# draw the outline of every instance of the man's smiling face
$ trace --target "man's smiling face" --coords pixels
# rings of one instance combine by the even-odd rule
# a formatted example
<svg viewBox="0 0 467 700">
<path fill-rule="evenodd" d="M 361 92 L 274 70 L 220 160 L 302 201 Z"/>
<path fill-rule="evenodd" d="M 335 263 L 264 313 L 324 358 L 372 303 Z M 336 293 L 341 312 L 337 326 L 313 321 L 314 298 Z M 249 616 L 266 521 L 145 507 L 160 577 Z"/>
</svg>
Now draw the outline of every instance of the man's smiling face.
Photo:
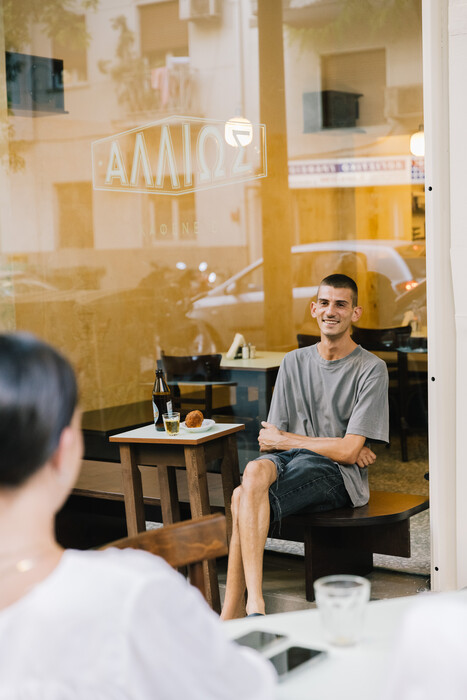
<svg viewBox="0 0 467 700">
<path fill-rule="evenodd" d="M 317 302 L 312 302 L 311 307 L 312 316 L 316 319 L 322 335 L 331 338 L 339 338 L 350 332 L 351 324 L 357 322 L 361 315 L 362 309 L 358 306 L 354 306 L 352 290 L 347 288 L 336 288 L 329 286 L 321 286 L 318 291 L 318 297 Z"/>
</svg>

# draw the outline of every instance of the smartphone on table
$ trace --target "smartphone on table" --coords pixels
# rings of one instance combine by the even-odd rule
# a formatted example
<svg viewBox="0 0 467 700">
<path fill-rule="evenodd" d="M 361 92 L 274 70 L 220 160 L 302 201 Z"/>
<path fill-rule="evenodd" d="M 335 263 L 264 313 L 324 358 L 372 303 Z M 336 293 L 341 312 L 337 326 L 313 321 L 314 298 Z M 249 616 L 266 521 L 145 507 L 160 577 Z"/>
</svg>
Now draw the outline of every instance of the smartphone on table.
<svg viewBox="0 0 467 700">
<path fill-rule="evenodd" d="M 322 650 L 298 646 L 291 646 L 281 651 L 274 655 L 269 657 L 269 661 L 273 664 L 281 681 L 285 678 L 287 674 L 309 662 L 313 662 L 322 659 L 326 656 L 326 652 Z"/>
<path fill-rule="evenodd" d="M 258 630 L 253 630 L 240 637 L 234 639 L 235 642 L 239 644 L 256 650 L 261 652 L 270 648 L 274 644 L 282 640 L 286 639 L 286 636 L 282 634 Z"/>
</svg>

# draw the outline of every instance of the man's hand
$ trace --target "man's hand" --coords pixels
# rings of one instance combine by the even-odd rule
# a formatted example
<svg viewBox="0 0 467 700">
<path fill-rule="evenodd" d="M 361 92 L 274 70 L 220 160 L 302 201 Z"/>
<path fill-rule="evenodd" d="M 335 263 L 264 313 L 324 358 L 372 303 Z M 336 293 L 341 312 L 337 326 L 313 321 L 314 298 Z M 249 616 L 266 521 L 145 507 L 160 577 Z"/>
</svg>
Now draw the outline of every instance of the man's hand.
<svg viewBox="0 0 467 700">
<path fill-rule="evenodd" d="M 364 468 L 374 463 L 376 459 L 376 454 L 368 447 L 364 446 L 361 450 L 357 458 L 356 463 L 360 468 Z"/>
<path fill-rule="evenodd" d="M 275 426 L 264 421 L 260 422 L 263 427 L 259 433 L 258 440 L 260 448 L 260 452 L 269 452 L 280 449 L 280 439 L 282 435 L 281 431 Z"/>
</svg>

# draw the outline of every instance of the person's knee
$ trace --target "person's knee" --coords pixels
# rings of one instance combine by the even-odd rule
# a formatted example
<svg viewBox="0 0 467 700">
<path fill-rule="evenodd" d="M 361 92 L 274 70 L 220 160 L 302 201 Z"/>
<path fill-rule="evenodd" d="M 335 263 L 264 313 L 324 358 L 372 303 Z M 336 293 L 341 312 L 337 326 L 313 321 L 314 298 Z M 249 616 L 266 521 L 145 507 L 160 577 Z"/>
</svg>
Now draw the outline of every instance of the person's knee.
<svg viewBox="0 0 467 700">
<path fill-rule="evenodd" d="M 240 502 L 242 494 L 242 486 L 237 486 L 234 490 L 232 494 L 231 501 L 231 507 L 232 517 L 234 521 L 237 519 Z"/>
<path fill-rule="evenodd" d="M 267 490 L 275 478 L 275 465 L 269 460 L 257 460 L 248 463 L 244 471 L 242 482 L 242 489 L 247 492 L 258 492 Z"/>
</svg>

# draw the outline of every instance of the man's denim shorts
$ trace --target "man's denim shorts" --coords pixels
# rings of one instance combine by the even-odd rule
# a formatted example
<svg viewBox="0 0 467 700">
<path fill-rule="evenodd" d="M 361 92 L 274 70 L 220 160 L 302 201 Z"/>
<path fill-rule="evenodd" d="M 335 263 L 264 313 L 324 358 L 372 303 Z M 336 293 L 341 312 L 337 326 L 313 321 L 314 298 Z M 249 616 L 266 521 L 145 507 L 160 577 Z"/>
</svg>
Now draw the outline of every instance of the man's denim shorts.
<svg viewBox="0 0 467 700">
<path fill-rule="evenodd" d="M 302 510 L 310 512 L 319 512 L 352 505 L 350 498 L 345 488 L 343 479 L 338 464 L 330 459 L 306 449 L 293 449 L 283 452 L 266 454 L 256 459 L 269 459 L 275 463 L 277 470 L 277 479 L 269 488 L 269 498 L 271 509 L 271 522 L 280 522 L 283 517 Z"/>
</svg>

